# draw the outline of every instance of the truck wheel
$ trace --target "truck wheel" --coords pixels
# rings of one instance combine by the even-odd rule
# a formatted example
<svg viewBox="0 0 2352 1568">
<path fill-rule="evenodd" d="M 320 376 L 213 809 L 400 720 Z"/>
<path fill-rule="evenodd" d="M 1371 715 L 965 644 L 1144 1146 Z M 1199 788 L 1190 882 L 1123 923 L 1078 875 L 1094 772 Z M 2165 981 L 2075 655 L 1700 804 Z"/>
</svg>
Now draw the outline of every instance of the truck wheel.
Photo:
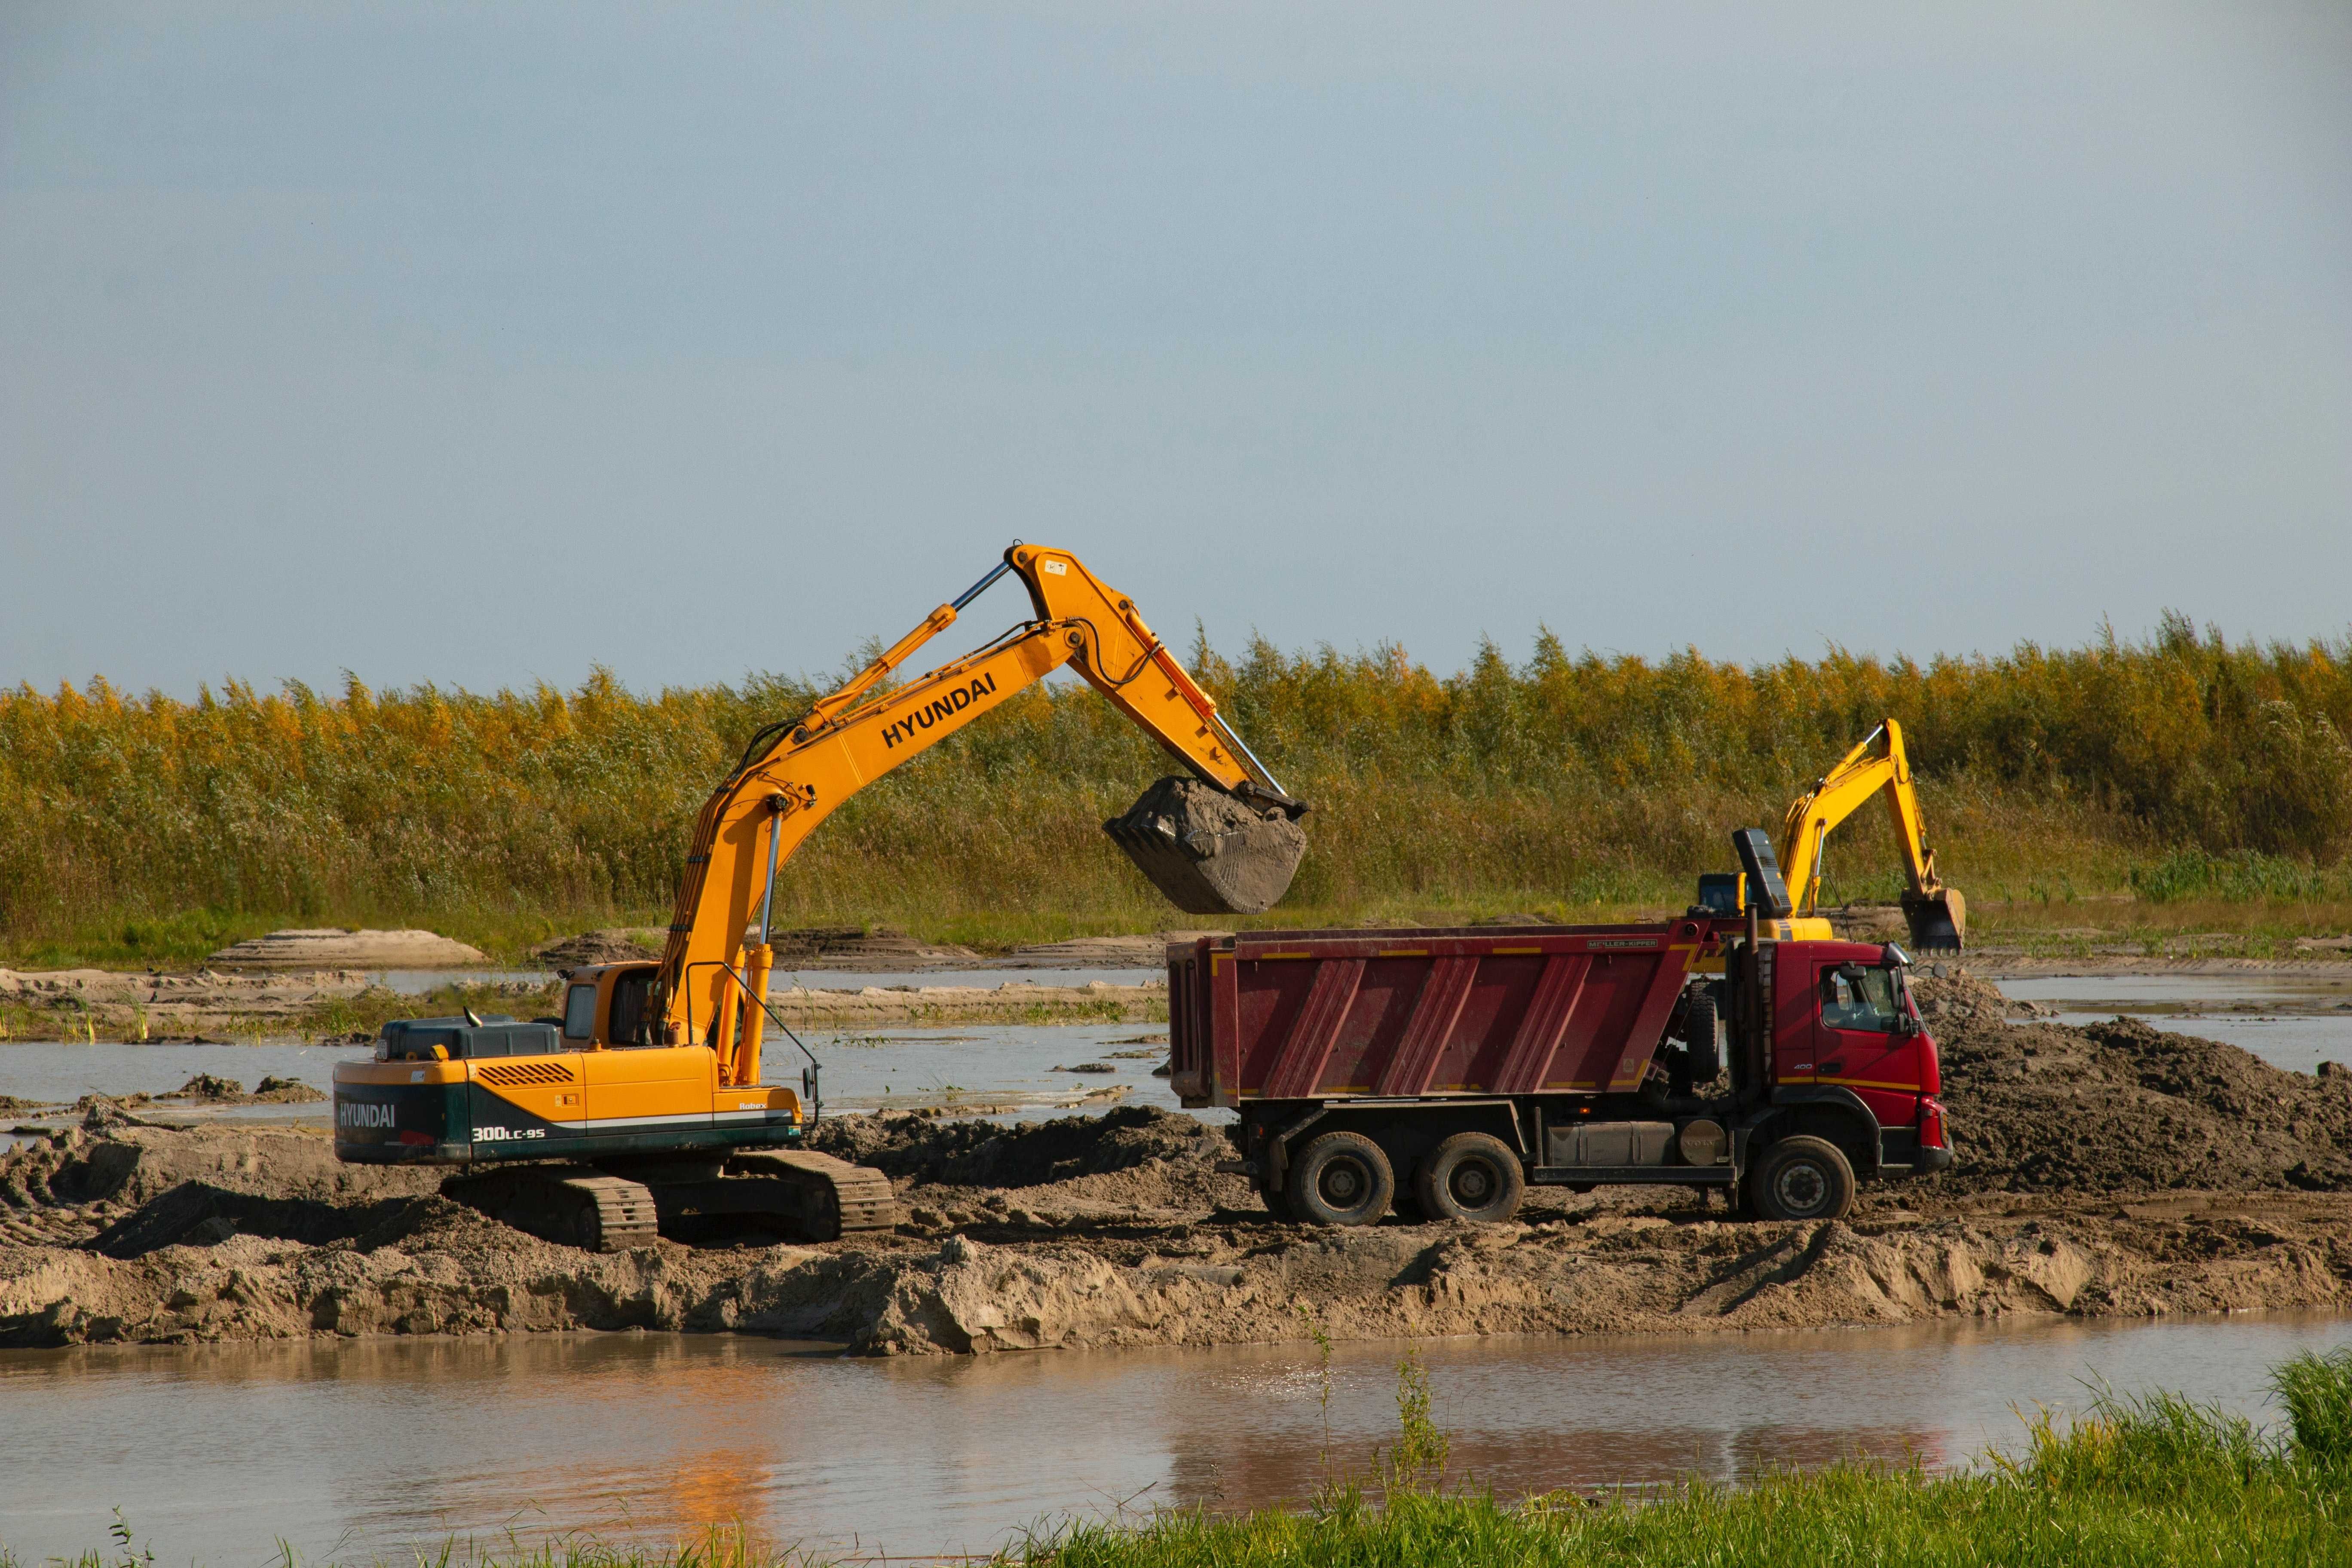
<svg viewBox="0 0 2352 1568">
<path fill-rule="evenodd" d="M 1516 1154 L 1499 1140 L 1485 1133 L 1461 1132 L 1446 1139 L 1421 1163 L 1413 1185 L 1423 1215 L 1432 1219 L 1460 1219 L 1483 1223 L 1502 1223 L 1513 1218 L 1525 1194 L 1524 1171 Z"/>
<path fill-rule="evenodd" d="M 1795 1135 L 1775 1143 L 1766 1152 L 1749 1179 L 1754 1205 L 1763 1218 L 1780 1221 L 1810 1221 L 1840 1219 L 1851 1209 L 1857 1186 L 1850 1163 L 1836 1146 L 1820 1138 Z"/>
<path fill-rule="evenodd" d="M 1376 1142 L 1360 1133 L 1335 1131 L 1314 1139 L 1290 1166 L 1285 1186 L 1286 1205 L 1292 1218 L 1304 1223 L 1331 1226 L 1359 1226 L 1375 1223 L 1389 1210 L 1394 1195 L 1394 1177 L 1390 1163 Z"/>
</svg>

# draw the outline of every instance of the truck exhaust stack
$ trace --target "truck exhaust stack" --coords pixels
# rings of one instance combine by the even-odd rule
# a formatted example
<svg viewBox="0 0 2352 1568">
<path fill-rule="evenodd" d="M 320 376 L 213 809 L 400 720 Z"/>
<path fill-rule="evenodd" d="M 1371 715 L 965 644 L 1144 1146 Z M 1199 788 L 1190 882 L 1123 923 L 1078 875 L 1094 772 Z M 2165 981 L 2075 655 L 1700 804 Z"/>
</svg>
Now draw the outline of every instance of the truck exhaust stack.
<svg viewBox="0 0 2352 1568">
<path fill-rule="evenodd" d="M 1166 776 L 1154 783 L 1126 813 L 1104 823 L 1104 829 L 1152 883 L 1178 908 L 1192 914 L 1259 914 L 1273 907 L 1286 894 L 1307 848 L 1306 834 L 1281 807 L 1258 805 L 1189 777 Z"/>
</svg>

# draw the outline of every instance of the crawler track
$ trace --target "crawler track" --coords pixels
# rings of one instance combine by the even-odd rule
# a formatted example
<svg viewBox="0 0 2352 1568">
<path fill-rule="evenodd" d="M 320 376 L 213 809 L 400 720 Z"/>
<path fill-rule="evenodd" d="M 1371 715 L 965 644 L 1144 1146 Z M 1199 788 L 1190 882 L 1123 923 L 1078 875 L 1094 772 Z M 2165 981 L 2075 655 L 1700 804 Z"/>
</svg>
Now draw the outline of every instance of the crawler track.
<svg viewBox="0 0 2352 1568">
<path fill-rule="evenodd" d="M 652 1191 L 640 1184 L 574 1165 L 519 1165 L 451 1177 L 443 1183 L 442 1194 L 542 1239 L 594 1252 L 615 1253 L 652 1244 L 658 1235 L 657 1209 Z"/>
</svg>

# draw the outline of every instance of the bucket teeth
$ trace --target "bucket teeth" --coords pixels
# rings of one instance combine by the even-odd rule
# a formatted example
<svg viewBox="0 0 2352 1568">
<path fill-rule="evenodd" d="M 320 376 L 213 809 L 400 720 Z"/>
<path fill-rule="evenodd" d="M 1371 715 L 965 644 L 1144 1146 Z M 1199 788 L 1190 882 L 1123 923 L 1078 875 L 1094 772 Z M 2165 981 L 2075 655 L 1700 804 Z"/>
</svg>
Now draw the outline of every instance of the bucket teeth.
<svg viewBox="0 0 2352 1568">
<path fill-rule="evenodd" d="M 1193 779 L 1169 775 L 1153 784 L 1126 813 L 1105 823 L 1104 829 L 1152 883 L 1181 910 L 1192 914 L 1257 914 L 1274 906 L 1286 891 L 1307 848 L 1305 833 L 1281 810 L 1265 810 Z"/>
</svg>

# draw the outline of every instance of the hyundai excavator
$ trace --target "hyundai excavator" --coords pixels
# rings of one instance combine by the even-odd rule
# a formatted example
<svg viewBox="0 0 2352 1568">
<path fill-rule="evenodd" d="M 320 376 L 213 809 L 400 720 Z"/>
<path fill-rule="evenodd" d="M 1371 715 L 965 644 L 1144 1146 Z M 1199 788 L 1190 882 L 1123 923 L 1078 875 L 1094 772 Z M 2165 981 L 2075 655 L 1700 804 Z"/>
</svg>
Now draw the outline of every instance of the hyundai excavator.
<svg viewBox="0 0 2352 1568">
<path fill-rule="evenodd" d="M 1940 881 L 1927 835 L 1899 722 L 1889 717 L 1855 746 L 1786 812 L 1773 873 L 1757 897 L 1759 918 L 1773 924 L 1765 934 L 1784 940 L 1829 941 L 1836 934 L 1818 910 L 1824 847 L 1831 832 L 1874 795 L 1884 799 L 1903 855 L 1907 884 L 1899 900 L 1915 949 L 1957 952 L 1965 945 L 1966 905 L 1962 893 Z M 1696 913 L 1744 914 L 1752 891 L 1748 877 L 1736 872 L 1702 875 Z"/>
<path fill-rule="evenodd" d="M 994 569 L 802 715 L 761 729 L 698 814 L 661 960 L 584 967 L 569 973 L 562 1016 L 528 1022 L 476 1016 L 398 1021 L 384 1026 L 373 1059 L 337 1067 L 334 1097 L 336 1152 L 344 1162 L 455 1165 L 443 1193 L 545 1239 L 609 1252 L 741 1221 L 818 1241 L 896 1225 L 895 1200 L 884 1175 L 803 1146 L 822 1105 L 817 1062 L 811 1055 L 798 1090 L 764 1082 L 762 1047 L 770 1021 L 798 1043 L 767 1001 L 776 879 L 795 848 L 852 795 L 1067 664 L 1187 767 L 1222 809 L 1217 826 L 1189 830 L 1165 814 L 1105 825 L 1151 879 L 1188 909 L 1254 913 L 1285 891 L 1306 842 L 1294 825 L 1306 805 L 1286 795 L 1122 595 L 1096 577 L 1069 552 L 1015 542 Z M 1034 615 L 982 647 L 897 687 L 890 677 L 1000 577 L 1012 574 L 1027 587 Z M 1251 903 L 1234 902 L 1235 886 L 1256 888 Z M 1163 778 L 1144 801 L 1170 799 Z"/>
</svg>

